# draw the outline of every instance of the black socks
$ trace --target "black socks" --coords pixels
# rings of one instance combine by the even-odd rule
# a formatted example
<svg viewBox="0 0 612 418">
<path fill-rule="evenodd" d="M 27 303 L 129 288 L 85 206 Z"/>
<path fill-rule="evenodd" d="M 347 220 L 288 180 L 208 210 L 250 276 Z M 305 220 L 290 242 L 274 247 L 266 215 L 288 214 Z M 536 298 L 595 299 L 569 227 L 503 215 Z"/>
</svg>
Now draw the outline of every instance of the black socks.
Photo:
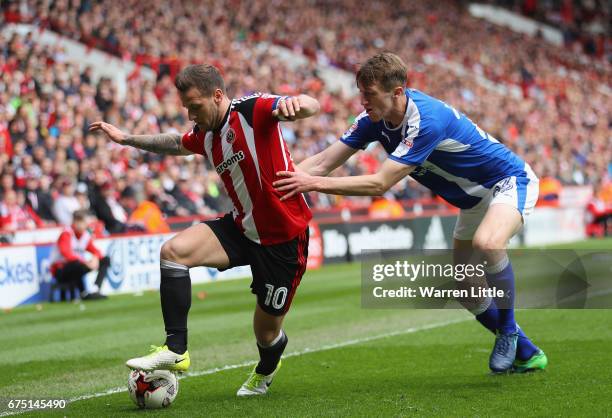
<svg viewBox="0 0 612 418">
<path fill-rule="evenodd" d="M 260 356 L 260 360 L 255 370 L 257 374 L 269 375 L 275 370 L 279 362 L 288 342 L 288 338 L 282 329 L 279 336 L 269 347 L 261 347 L 258 342 L 257 346 Z"/>
<path fill-rule="evenodd" d="M 165 260 L 161 260 L 160 264 L 161 276 L 160 291 L 162 311 L 165 326 L 166 336 L 166 344 L 170 350 L 178 354 L 183 354 L 187 349 L 187 320 L 188 314 L 191 304 L 191 283 L 188 267 L 180 264 Z"/>
<path fill-rule="evenodd" d="M 103 283 L 103 281 L 107 274 L 107 272 L 110 266 L 110 259 L 108 256 L 104 256 L 106 257 L 101 258 L 99 263 L 99 267 L 95 283 L 99 290 L 100 289 Z"/>
</svg>

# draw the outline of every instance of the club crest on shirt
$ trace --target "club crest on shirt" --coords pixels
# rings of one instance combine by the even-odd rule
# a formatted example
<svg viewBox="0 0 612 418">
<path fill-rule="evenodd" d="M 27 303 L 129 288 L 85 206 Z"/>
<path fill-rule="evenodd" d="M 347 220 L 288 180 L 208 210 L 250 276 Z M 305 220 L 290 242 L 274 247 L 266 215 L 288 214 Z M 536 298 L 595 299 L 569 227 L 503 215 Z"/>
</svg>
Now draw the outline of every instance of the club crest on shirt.
<svg viewBox="0 0 612 418">
<path fill-rule="evenodd" d="M 233 128 L 230 127 L 227 132 L 225 137 L 226 141 L 228 144 L 232 144 L 235 140 L 236 136 L 236 134 Z"/>
</svg>

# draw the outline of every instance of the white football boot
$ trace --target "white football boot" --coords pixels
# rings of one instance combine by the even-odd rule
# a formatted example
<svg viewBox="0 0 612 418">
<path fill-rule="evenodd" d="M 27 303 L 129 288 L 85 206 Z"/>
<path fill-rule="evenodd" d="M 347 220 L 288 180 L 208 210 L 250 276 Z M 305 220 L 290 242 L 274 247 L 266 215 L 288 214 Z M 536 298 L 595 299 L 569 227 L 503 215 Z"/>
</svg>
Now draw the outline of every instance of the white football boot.
<svg viewBox="0 0 612 418">
<path fill-rule="evenodd" d="M 151 346 L 151 353 L 145 356 L 131 359 L 126 362 L 126 366 L 132 369 L 149 371 L 154 370 L 166 370 L 178 372 L 184 372 L 190 367 L 190 357 L 188 351 L 183 354 L 179 354 L 172 352 L 166 345 L 158 347 L 156 346 Z"/>
<path fill-rule="evenodd" d="M 248 378 L 245 382 L 240 388 L 237 392 L 237 396 L 241 397 L 252 396 L 265 395 L 272 383 L 275 374 L 277 373 L 281 366 L 281 362 L 280 360 L 276 368 L 271 374 L 267 375 L 258 374 L 255 370 L 257 366 L 254 367 Z"/>
</svg>

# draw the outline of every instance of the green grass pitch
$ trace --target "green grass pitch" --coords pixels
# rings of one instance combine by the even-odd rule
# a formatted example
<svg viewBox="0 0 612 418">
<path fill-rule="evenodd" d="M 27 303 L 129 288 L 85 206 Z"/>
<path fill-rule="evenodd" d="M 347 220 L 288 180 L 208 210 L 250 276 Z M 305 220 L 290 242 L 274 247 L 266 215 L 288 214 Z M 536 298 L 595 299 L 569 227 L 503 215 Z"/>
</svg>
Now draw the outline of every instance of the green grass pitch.
<svg viewBox="0 0 612 418">
<path fill-rule="evenodd" d="M 250 323 L 255 302 L 246 279 L 195 286 L 189 321 L 192 373 L 181 380 L 178 398 L 170 408 L 160 411 L 139 411 L 124 391 L 128 370 L 124 365 L 125 359 L 145 353 L 148 344 L 160 344 L 164 335 L 157 291 L 146 292 L 141 296 L 127 295 L 115 296 L 106 301 L 78 304 L 43 304 L 41 309 L 28 305 L 0 315 L 0 416 L 9 399 L 86 398 L 71 402 L 66 410 L 29 412 L 20 416 L 129 417 L 156 416 L 179 417 L 208 416 L 501 416 L 604 416 L 612 411 L 612 310 L 519 310 L 516 317 L 524 330 L 547 352 L 550 363 L 547 371 L 523 375 L 490 376 L 487 365 L 493 338 L 468 313 L 458 310 L 386 310 L 362 309 L 360 303 L 360 264 L 330 266 L 305 275 L 285 325 L 290 340 L 283 366 L 266 397 L 254 399 L 238 399 L 235 395 L 257 356 Z M 612 249 L 612 240 L 600 240 L 568 245 L 564 248 L 591 248 Z M 203 300 L 195 295 L 205 292 Z"/>
</svg>

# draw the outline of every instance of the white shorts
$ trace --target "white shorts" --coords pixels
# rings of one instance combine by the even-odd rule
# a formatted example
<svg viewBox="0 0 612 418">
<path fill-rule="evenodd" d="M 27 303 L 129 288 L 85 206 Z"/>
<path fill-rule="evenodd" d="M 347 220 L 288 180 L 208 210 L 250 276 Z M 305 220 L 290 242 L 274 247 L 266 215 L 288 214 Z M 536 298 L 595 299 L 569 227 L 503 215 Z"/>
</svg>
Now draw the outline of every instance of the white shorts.
<svg viewBox="0 0 612 418">
<path fill-rule="evenodd" d="M 456 223 L 454 231 L 454 238 L 460 240 L 472 240 L 489 207 L 493 204 L 501 203 L 509 205 L 517 209 L 522 216 L 524 225 L 526 216 L 530 214 L 533 210 L 537 201 L 539 192 L 539 180 L 530 167 L 526 164 L 525 170 L 527 175 L 518 177 L 514 176 L 505 178 L 494 185 L 478 204 L 472 208 L 461 210 Z"/>
</svg>

